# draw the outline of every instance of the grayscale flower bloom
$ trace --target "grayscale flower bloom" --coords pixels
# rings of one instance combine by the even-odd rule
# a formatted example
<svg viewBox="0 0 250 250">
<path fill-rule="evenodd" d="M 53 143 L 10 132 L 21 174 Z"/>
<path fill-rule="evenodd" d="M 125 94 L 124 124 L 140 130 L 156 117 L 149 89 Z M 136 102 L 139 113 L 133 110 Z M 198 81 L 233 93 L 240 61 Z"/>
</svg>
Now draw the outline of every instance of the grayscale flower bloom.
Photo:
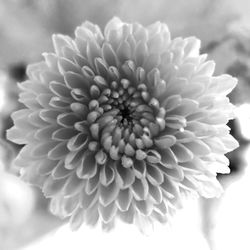
<svg viewBox="0 0 250 250">
<path fill-rule="evenodd" d="M 7 133 L 9 140 L 19 144 L 25 144 L 15 160 L 15 164 L 21 167 L 23 179 L 41 187 L 45 196 L 51 198 L 51 211 L 64 218 L 69 216 L 72 229 L 78 229 L 84 223 L 94 225 L 100 220 L 104 229 L 112 228 L 117 217 L 127 223 L 134 223 L 142 227 L 155 221 L 166 222 L 180 204 L 183 196 L 191 193 L 209 197 L 219 196 L 222 189 L 216 178 L 216 173 L 228 173 L 228 161 L 224 154 L 236 148 L 238 144 L 230 134 L 226 123 L 233 118 L 233 107 L 226 95 L 236 86 L 236 80 L 228 75 L 213 76 L 215 62 L 206 60 L 206 55 L 199 55 L 200 41 L 193 37 L 171 39 L 167 25 L 157 22 L 145 28 L 137 23 L 130 24 L 124 23 L 118 18 L 113 18 L 106 26 L 103 34 L 99 27 L 89 22 L 85 22 L 75 30 L 75 39 L 62 35 L 53 35 L 54 53 L 43 53 L 45 61 L 29 66 L 27 72 L 29 79 L 21 83 L 20 101 L 27 107 L 13 113 L 14 126 Z"/>
</svg>

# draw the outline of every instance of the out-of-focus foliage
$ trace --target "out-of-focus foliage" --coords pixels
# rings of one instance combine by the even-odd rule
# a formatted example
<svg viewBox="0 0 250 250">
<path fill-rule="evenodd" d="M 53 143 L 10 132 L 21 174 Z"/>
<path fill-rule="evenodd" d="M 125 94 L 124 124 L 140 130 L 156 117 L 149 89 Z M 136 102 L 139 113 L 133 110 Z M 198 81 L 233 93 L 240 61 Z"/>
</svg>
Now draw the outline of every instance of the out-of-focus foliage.
<svg viewBox="0 0 250 250">
<path fill-rule="evenodd" d="M 72 34 L 76 26 L 86 20 L 96 23 L 103 28 L 105 23 L 116 14 L 125 21 L 138 21 L 145 25 L 158 20 L 167 22 L 173 36 L 184 36 L 195 35 L 203 41 L 203 44 L 215 38 L 221 37 L 228 23 L 235 19 L 237 15 L 231 8 L 227 0 L 178 0 L 174 1 L 168 0 L 159 0 L 155 1 L 147 0 L 129 0 L 125 1 L 121 0 L 76 0 L 72 1 L 66 0 L 11 0 L 0 2 L 0 35 L 1 39 L 0 56 L 0 65 L 5 65 L 13 62 L 22 61 L 30 62 L 37 61 L 41 53 L 52 49 L 49 37 L 54 33 Z"/>
<path fill-rule="evenodd" d="M 250 22 L 245 20 L 241 20 L 233 23 L 229 26 L 223 38 L 212 46 L 207 46 L 207 52 L 212 59 L 216 61 L 218 66 L 217 73 L 219 74 L 223 72 L 226 72 L 238 78 L 239 83 L 236 88 L 232 93 L 231 98 L 234 103 L 239 104 L 250 102 Z M 212 45 L 212 43 L 209 44 Z"/>
<path fill-rule="evenodd" d="M 24 71 L 24 75 L 23 73 L 19 72 L 18 67 L 20 67 L 20 65 L 16 66 L 9 67 L 9 72 L 1 72 L 0 75 L 0 79 L 1 89 L 0 89 L 2 97 L 2 101 L 0 110 L 1 120 L 0 128 L 1 132 L 1 137 L 4 137 L 5 129 L 9 127 L 11 122 L 10 119 L 10 115 L 13 111 L 18 109 L 21 105 L 18 101 L 18 96 L 19 90 L 17 86 L 17 82 L 20 81 L 24 80 L 25 70 L 25 66 L 23 70 Z"/>
</svg>

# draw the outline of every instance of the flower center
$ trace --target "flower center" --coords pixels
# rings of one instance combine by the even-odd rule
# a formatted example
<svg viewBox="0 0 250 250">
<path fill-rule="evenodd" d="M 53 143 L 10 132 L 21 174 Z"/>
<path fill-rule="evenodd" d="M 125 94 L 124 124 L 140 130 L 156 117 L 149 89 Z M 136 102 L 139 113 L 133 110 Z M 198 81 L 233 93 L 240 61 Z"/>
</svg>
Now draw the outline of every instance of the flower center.
<svg viewBox="0 0 250 250">
<path fill-rule="evenodd" d="M 91 96 L 96 98 L 89 102 L 89 113 L 87 118 L 88 124 L 93 140 L 90 144 L 90 149 L 95 151 L 100 149 L 109 154 L 113 160 L 117 160 L 123 157 L 135 157 L 138 159 L 142 159 L 147 156 L 144 151 L 153 146 L 153 139 L 164 127 L 164 109 L 161 108 L 158 101 L 154 98 L 150 97 L 148 90 L 145 84 L 140 84 L 136 87 L 131 84 L 129 80 L 125 79 L 121 79 L 119 83 L 114 81 L 108 86 L 102 89 L 95 85 L 91 86 L 100 94 Z M 96 145 L 95 148 L 91 145 Z"/>
<path fill-rule="evenodd" d="M 128 107 L 120 107 L 120 113 L 119 113 L 121 117 L 121 123 L 124 125 L 131 124 L 133 120 L 133 117 L 131 116 L 131 112 Z"/>
</svg>

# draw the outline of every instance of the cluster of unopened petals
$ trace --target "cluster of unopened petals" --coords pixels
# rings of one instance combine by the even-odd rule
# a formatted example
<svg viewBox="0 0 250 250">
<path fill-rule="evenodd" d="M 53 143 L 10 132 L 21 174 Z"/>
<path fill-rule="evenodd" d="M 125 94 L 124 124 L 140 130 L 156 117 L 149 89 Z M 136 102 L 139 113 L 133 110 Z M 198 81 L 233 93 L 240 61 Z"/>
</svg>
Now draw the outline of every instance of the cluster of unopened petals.
<svg viewBox="0 0 250 250">
<path fill-rule="evenodd" d="M 228 161 L 224 154 L 236 148 L 238 144 L 230 134 L 230 130 L 226 125 L 229 119 L 234 118 L 233 107 L 226 95 L 236 86 L 236 80 L 229 75 L 213 76 L 214 62 L 206 60 L 206 55 L 199 55 L 200 41 L 193 37 L 171 39 L 167 25 L 157 22 L 146 28 L 137 23 L 127 24 L 115 17 L 107 25 L 103 34 L 99 27 L 89 22 L 85 22 L 75 30 L 75 39 L 62 35 L 53 35 L 54 53 L 43 53 L 45 61 L 29 66 L 27 72 L 30 79 L 19 84 L 21 89 L 20 101 L 27 107 L 12 114 L 14 125 L 8 132 L 8 138 L 16 143 L 24 145 L 14 163 L 20 166 L 23 179 L 41 187 L 46 197 L 51 198 L 51 211 L 62 217 L 70 217 L 70 223 L 75 230 L 84 222 L 94 226 L 99 220 L 105 229 L 112 228 L 117 217 L 128 223 L 146 224 L 155 221 L 166 222 L 181 202 L 182 196 L 191 193 L 211 197 L 219 195 L 222 190 L 216 178 L 216 173 L 228 173 Z"/>
</svg>

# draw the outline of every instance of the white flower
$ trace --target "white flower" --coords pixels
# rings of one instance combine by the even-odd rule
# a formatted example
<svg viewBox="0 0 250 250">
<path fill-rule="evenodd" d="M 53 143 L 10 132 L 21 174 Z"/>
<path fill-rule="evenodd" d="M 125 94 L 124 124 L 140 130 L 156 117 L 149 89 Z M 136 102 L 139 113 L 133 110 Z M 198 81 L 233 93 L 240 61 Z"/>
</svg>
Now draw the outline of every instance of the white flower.
<svg viewBox="0 0 250 250">
<path fill-rule="evenodd" d="M 228 161 L 224 154 L 236 148 L 238 144 L 229 133 L 228 120 L 233 118 L 233 107 L 226 95 L 236 86 L 236 80 L 229 75 L 213 76 L 215 64 L 211 61 L 206 61 L 206 55 L 199 55 L 200 41 L 193 37 L 184 39 L 179 37 L 172 40 L 167 26 L 159 21 L 146 28 L 137 23 L 130 24 L 124 23 L 118 18 L 113 18 L 107 25 L 103 34 L 97 25 L 87 22 L 75 29 L 75 39 L 61 35 L 53 35 L 55 53 L 44 53 L 45 61 L 28 67 L 29 80 L 20 84 L 21 91 L 20 100 L 26 108 L 13 113 L 14 126 L 8 132 L 8 138 L 18 144 L 25 144 L 14 162 L 22 168 L 22 175 L 25 180 L 42 187 L 45 196 L 51 198 L 51 211 L 61 217 L 70 217 L 71 226 L 76 230 L 83 222 L 94 225 L 100 220 L 105 229 L 112 228 L 117 217 L 128 223 L 138 223 L 142 225 L 155 221 L 166 222 L 181 201 L 182 194 L 195 193 L 208 197 L 220 195 L 221 187 L 216 179 L 216 173 L 228 173 Z"/>
</svg>

